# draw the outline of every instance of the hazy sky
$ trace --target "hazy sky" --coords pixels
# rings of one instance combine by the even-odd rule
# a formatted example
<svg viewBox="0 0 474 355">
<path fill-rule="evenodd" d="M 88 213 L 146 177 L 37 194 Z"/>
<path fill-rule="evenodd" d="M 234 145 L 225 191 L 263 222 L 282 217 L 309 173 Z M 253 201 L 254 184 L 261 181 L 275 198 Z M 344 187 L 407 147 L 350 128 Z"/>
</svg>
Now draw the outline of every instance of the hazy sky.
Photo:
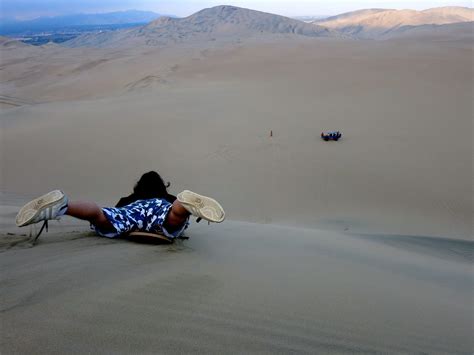
<svg viewBox="0 0 474 355">
<path fill-rule="evenodd" d="M 0 0 L 0 17 L 32 18 L 42 16 L 78 13 L 89 13 L 115 11 L 130 9 L 150 10 L 155 12 L 180 16 L 186 16 L 204 8 L 225 4 L 249 8 L 288 16 L 305 15 L 331 15 L 363 8 L 400 8 L 423 9 L 441 6 L 472 6 L 472 0 L 460 0 L 456 1 L 442 0 L 234 0 L 109 0 Z"/>
</svg>

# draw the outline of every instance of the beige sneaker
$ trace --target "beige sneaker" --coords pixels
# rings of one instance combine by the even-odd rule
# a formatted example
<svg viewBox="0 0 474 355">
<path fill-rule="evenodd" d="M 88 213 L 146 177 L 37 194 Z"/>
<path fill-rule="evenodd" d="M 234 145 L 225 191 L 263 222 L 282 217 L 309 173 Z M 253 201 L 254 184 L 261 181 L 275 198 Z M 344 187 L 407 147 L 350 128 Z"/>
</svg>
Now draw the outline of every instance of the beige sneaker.
<svg viewBox="0 0 474 355">
<path fill-rule="evenodd" d="M 184 208 L 199 219 L 201 218 L 211 222 L 220 223 L 225 220 L 225 213 L 221 205 L 215 200 L 211 198 L 204 196 L 198 194 L 188 190 L 185 190 L 180 193 L 177 196 L 178 201 L 184 206 Z"/>
<path fill-rule="evenodd" d="M 64 214 L 67 208 L 68 200 L 64 193 L 59 190 L 55 190 L 36 199 L 31 201 L 21 208 L 16 217 L 16 223 L 19 228 L 31 224 L 54 219 L 57 219 Z"/>
</svg>

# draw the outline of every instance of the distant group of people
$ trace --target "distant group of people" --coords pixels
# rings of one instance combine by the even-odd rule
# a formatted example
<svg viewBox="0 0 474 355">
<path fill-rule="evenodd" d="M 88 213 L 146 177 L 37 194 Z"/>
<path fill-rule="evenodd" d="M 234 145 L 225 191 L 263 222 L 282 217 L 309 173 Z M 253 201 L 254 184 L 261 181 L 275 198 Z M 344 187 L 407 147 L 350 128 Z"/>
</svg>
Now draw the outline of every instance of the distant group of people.
<svg viewBox="0 0 474 355">
<path fill-rule="evenodd" d="M 333 131 L 329 132 L 321 132 L 321 138 L 326 141 L 332 140 L 336 141 L 340 139 L 342 137 L 342 133 L 339 131 Z"/>
</svg>

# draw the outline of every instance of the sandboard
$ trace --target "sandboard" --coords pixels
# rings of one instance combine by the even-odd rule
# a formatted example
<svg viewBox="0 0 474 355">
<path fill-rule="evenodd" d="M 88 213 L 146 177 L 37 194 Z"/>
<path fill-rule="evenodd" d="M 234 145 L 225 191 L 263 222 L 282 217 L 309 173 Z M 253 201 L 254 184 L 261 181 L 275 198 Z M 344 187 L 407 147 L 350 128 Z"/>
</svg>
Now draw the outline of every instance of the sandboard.
<svg viewBox="0 0 474 355">
<path fill-rule="evenodd" d="M 146 232 L 142 232 L 136 231 L 137 232 L 132 232 L 127 235 L 131 239 L 144 242 L 149 242 L 163 244 L 169 244 L 173 243 L 173 239 L 169 238 L 162 234 Z"/>
</svg>

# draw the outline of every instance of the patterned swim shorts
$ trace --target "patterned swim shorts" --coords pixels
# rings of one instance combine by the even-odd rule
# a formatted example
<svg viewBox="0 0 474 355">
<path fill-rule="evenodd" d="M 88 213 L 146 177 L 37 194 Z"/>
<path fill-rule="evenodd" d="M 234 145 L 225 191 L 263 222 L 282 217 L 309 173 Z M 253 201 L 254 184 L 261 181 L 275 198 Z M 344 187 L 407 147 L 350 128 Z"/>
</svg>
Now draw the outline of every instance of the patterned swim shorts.
<svg viewBox="0 0 474 355">
<path fill-rule="evenodd" d="M 174 238 L 180 236 L 190 223 L 187 220 L 180 229 L 171 233 L 166 230 L 163 226 L 167 215 L 172 206 L 167 200 L 155 198 L 155 199 L 140 200 L 126 206 L 119 208 L 102 208 L 103 213 L 113 226 L 116 232 L 104 232 L 95 227 L 94 228 L 97 233 L 102 236 L 112 238 L 135 231 L 155 233 L 160 233 L 170 238 Z"/>
</svg>

